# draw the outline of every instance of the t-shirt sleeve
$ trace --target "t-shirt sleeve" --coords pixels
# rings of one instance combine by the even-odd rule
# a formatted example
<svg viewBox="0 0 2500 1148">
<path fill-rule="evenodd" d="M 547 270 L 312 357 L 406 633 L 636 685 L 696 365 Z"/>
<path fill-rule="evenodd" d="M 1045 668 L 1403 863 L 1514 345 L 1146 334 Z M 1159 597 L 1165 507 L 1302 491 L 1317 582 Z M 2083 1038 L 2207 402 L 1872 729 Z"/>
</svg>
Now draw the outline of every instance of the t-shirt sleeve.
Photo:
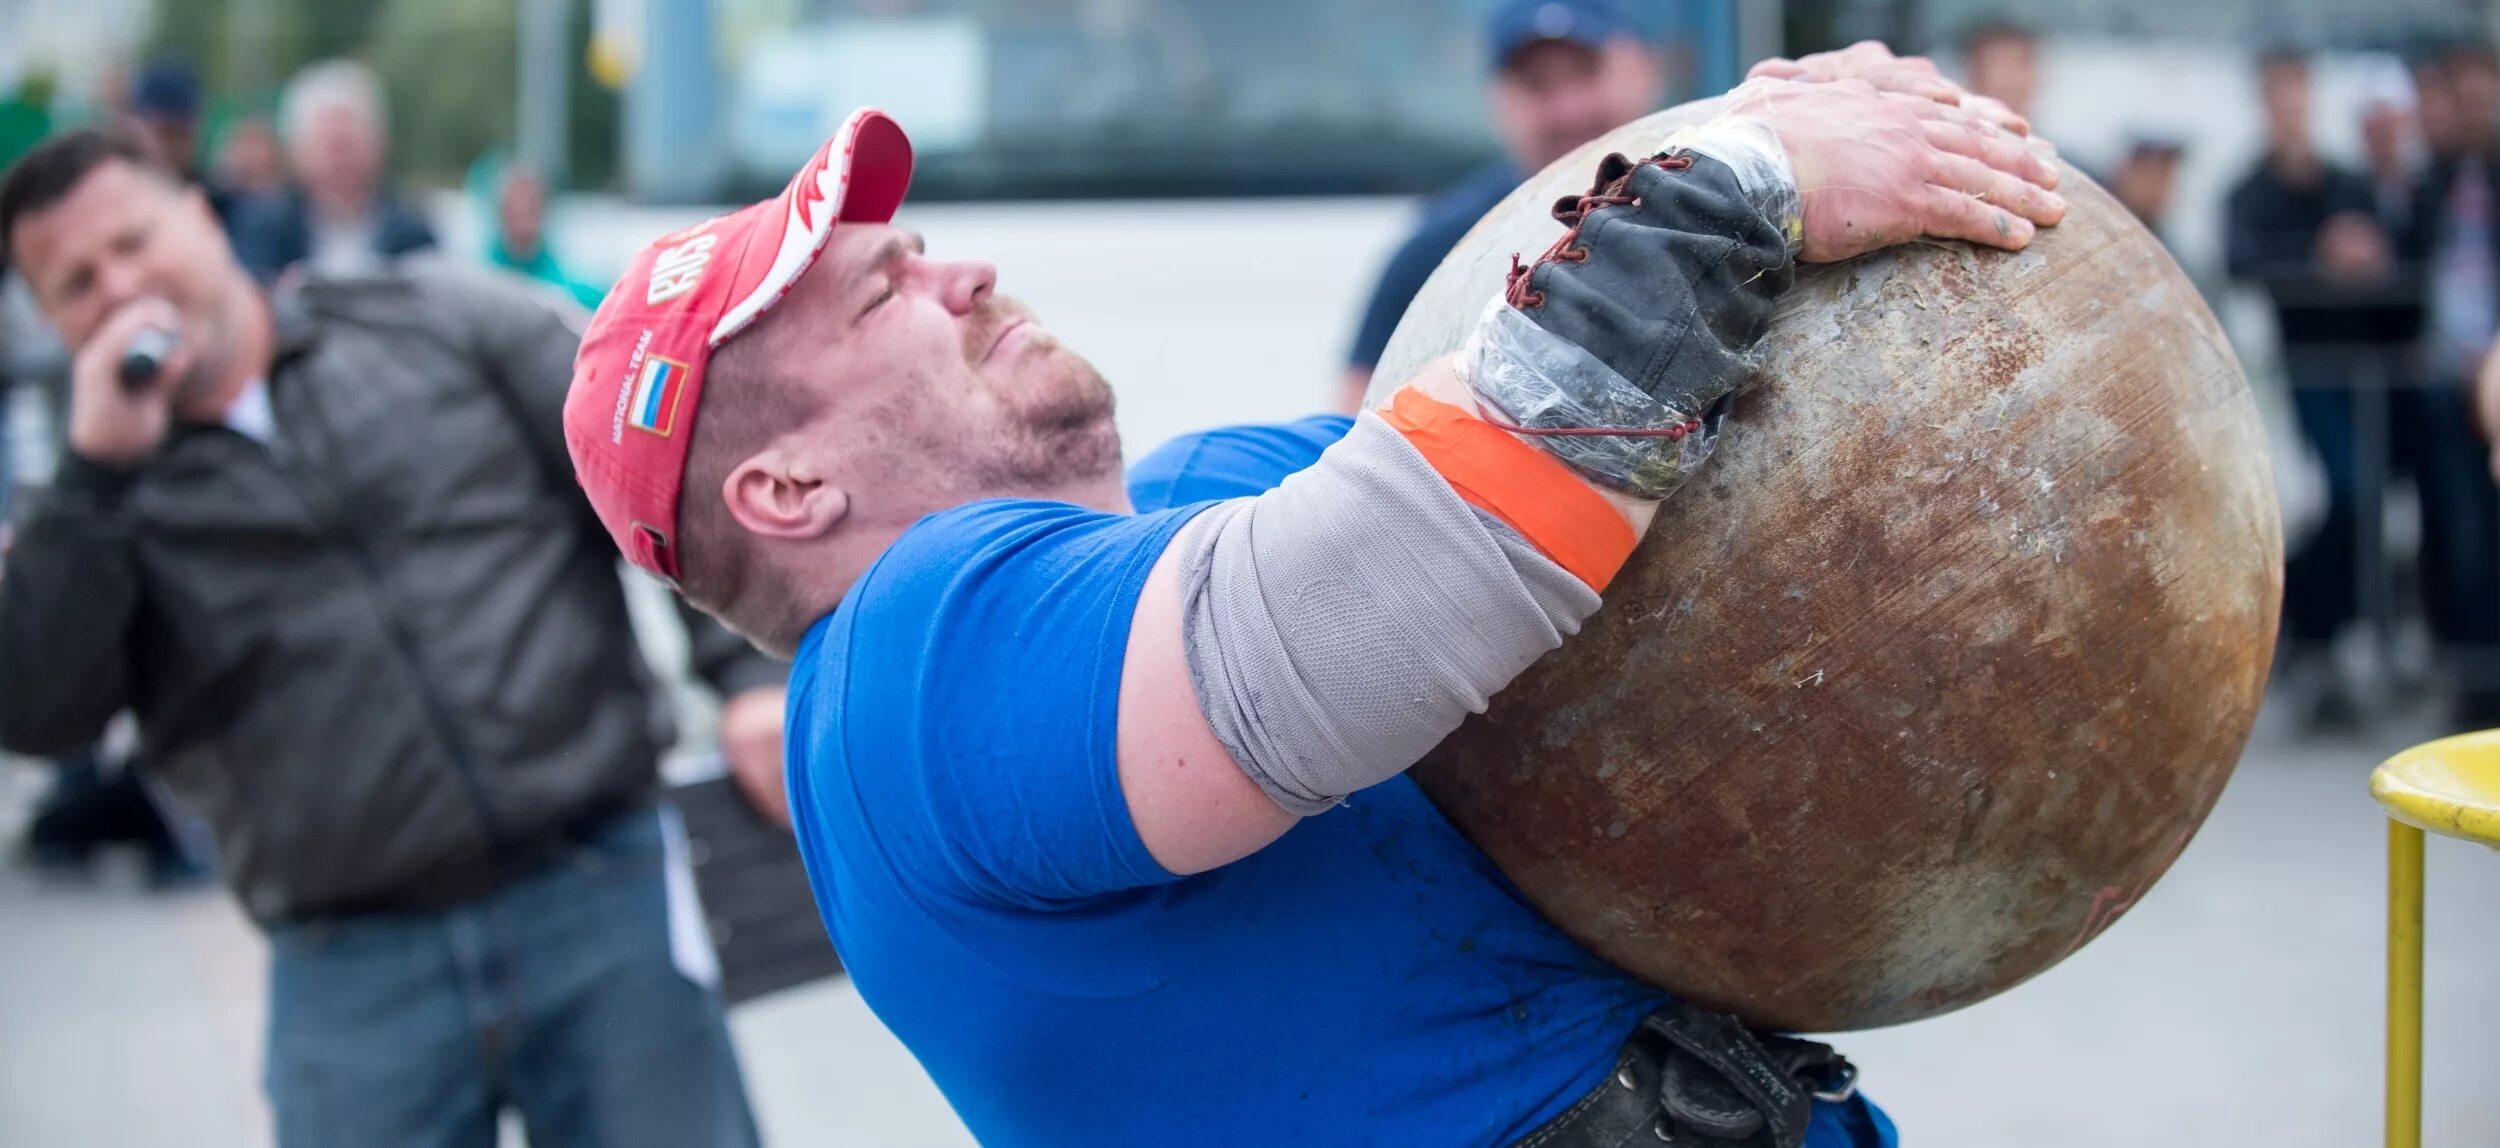
<svg viewBox="0 0 2500 1148">
<path fill-rule="evenodd" d="M 1183 435 L 1148 454 L 1129 469 L 1127 483 L 1133 504 L 1142 512 L 1214 500 L 1256 496 L 1280 484 L 1284 478 L 1315 463 L 1323 452 L 1351 430 L 1352 418 L 1327 413 L 1284 424 L 1235 426 Z"/>
<path fill-rule="evenodd" d="M 1131 619 L 1146 575 L 1190 512 L 1127 516 L 1040 502 L 986 502 L 935 514 L 906 533 L 855 587 L 845 655 L 844 756 L 863 811 L 895 867 L 949 883 L 964 896 L 1038 908 L 1173 880 L 1146 849 L 1125 803 L 1117 775 L 1117 698 Z"/>
</svg>

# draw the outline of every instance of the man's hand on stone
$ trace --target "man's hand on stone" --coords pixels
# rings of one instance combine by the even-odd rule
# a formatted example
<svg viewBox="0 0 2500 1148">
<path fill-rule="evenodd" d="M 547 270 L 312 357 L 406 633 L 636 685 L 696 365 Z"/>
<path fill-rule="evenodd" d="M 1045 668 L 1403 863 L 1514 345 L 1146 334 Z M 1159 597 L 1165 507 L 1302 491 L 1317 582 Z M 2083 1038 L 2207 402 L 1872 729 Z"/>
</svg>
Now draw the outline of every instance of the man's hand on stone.
<svg viewBox="0 0 2500 1148">
<path fill-rule="evenodd" d="M 1858 78 L 1811 83 L 1758 78 L 1731 92 L 1725 114 L 1758 117 L 1773 128 L 1788 153 L 1804 215 L 1803 262 L 1832 262 L 1923 237 L 1960 239 L 2014 251 L 2028 245 L 2037 226 L 2052 226 L 2065 215 L 2055 164 L 1970 110 L 1924 97 L 1880 90 Z"/>
<path fill-rule="evenodd" d="M 1761 61 L 1748 72 L 1748 79 L 1780 79 L 1813 83 L 1853 80 L 1865 82 L 1879 91 L 1900 94 L 1960 107 L 1976 116 L 1983 125 L 2018 136 L 2029 136 L 2029 122 L 1999 100 L 1973 94 L 1943 76 L 1929 58 L 1898 56 L 1880 42 L 1868 40 L 1837 51 L 1818 53 L 1795 59 L 1777 58 Z"/>
</svg>

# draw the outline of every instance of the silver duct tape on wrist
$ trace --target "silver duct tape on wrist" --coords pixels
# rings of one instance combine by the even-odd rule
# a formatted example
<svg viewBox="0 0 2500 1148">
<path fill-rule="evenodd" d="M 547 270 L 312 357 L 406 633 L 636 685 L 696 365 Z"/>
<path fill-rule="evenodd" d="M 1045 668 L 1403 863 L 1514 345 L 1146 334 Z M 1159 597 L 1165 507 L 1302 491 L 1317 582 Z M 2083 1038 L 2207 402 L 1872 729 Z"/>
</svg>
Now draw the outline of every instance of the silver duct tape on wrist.
<svg viewBox="0 0 2500 1148">
<path fill-rule="evenodd" d="M 1669 155 L 1692 153 L 1715 159 L 1729 168 L 1750 205 L 1778 227 L 1792 256 L 1803 248 L 1804 231 L 1802 203 L 1791 161 L 1774 128 L 1759 116 L 1725 115 L 1674 132 L 1661 149 Z"/>
<path fill-rule="evenodd" d="M 1657 400 L 1579 346 L 1544 329 L 1501 298 L 1492 299 L 1456 360 L 1456 369 L 1473 392 L 1514 424 L 1654 433 L 1522 436 L 1585 476 L 1635 497 L 1660 501 L 1670 495 L 1706 461 L 1716 440 L 1716 422 L 1705 420 L 1701 430 L 1674 438 L 1663 435 L 1707 413 L 1678 411 Z"/>
<path fill-rule="evenodd" d="M 1205 510 L 1178 534 L 1186 657 L 1202 709 L 1237 765 L 1282 809 L 1306 817 L 1405 770 L 1596 610 L 1599 596 L 1512 531 L 1464 503 L 1405 437 L 1367 413 L 1318 463 L 1265 494 Z"/>
</svg>

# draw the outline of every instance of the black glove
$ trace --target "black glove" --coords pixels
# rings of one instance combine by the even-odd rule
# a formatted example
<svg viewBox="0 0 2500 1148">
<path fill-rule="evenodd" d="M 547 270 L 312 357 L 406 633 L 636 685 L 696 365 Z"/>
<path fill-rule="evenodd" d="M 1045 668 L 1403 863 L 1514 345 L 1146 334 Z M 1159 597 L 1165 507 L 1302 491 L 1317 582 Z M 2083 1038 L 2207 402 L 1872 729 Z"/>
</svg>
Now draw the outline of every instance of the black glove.
<svg viewBox="0 0 2500 1148">
<path fill-rule="evenodd" d="M 1558 201 L 1553 215 L 1571 228 L 1542 258 L 1512 271 L 1508 300 L 1541 327 L 1590 353 L 1636 387 L 1673 410 L 1696 416 L 1739 387 L 1750 371 L 1744 355 L 1764 332 L 1775 300 L 1793 284 L 1794 264 L 1782 229 L 1749 201 L 1733 171 L 1723 162 L 1695 153 L 1656 156 L 1636 164 L 1619 153 L 1605 157 L 1589 194 Z"/>
<path fill-rule="evenodd" d="M 1531 265 L 1515 258 L 1505 298 L 1522 318 L 1608 368 L 1638 394 L 1513 344 L 1499 353 L 1488 352 L 1470 383 L 1482 396 L 1558 457 L 1599 482 L 1645 497 L 1664 497 L 1703 456 L 1686 437 L 1705 439 L 1725 401 L 1751 374 L 1746 353 L 1764 332 L 1775 300 L 1793 284 L 1794 263 L 1781 225 L 1749 200 L 1731 167 L 1704 154 L 1686 153 L 1634 161 L 1618 153 L 1603 160 L 1589 193 L 1558 201 L 1553 214 L 1571 229 Z"/>
</svg>

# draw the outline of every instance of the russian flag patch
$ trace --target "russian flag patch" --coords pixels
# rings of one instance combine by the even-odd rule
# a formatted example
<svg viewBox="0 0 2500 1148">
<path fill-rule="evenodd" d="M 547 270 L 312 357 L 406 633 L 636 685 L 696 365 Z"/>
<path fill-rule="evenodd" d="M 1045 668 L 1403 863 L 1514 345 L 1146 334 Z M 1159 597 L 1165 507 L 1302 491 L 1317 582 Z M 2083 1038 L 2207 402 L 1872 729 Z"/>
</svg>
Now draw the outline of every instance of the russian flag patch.
<svg viewBox="0 0 2500 1148">
<path fill-rule="evenodd" d="M 626 422 L 635 428 L 664 437 L 672 435 L 675 410 L 689 369 L 685 363 L 649 355 L 645 360 L 635 380 L 628 404 Z"/>
</svg>

